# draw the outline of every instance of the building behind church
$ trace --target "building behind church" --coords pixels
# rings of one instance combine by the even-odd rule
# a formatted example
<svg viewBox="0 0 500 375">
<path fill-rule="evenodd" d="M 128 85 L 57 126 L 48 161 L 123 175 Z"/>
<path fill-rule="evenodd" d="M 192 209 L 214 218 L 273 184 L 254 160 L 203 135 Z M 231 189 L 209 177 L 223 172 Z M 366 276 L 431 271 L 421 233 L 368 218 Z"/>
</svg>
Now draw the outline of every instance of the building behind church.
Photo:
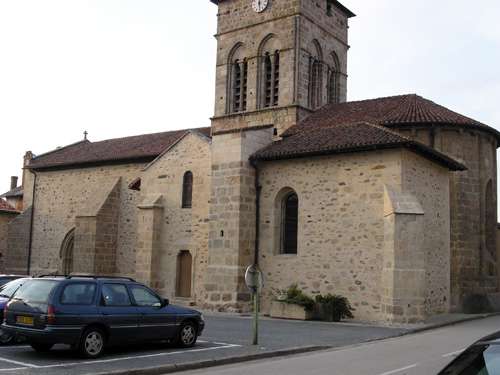
<svg viewBox="0 0 500 375">
<path fill-rule="evenodd" d="M 249 0 L 212 0 L 219 8 L 218 18 L 215 110 L 211 126 L 93 142 L 85 140 L 39 155 L 25 154 L 23 212 L 10 224 L 5 269 L 18 273 L 87 273 L 133 276 L 177 302 L 224 311 L 248 311 L 250 296 L 244 282 L 244 269 L 257 260 L 265 278 L 262 309 L 268 313 L 275 289 L 283 289 L 294 283 L 311 295 L 331 293 L 347 296 L 356 309 L 356 318 L 369 321 L 414 322 L 435 314 L 462 310 L 470 295 L 488 295 L 498 291 L 496 151 L 500 134 L 490 127 L 414 94 L 352 102 L 347 102 L 348 21 L 354 14 L 336 0 L 275 0 L 266 4 Z"/>
</svg>

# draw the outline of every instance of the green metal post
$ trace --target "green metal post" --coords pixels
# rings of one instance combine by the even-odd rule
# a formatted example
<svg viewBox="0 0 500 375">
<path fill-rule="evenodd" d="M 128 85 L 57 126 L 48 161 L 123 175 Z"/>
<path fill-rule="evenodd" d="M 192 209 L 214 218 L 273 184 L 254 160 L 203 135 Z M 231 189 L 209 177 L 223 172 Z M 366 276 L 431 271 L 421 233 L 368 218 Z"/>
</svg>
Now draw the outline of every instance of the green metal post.
<svg viewBox="0 0 500 375">
<path fill-rule="evenodd" d="M 259 326 L 258 322 L 259 318 L 259 295 L 258 288 L 255 288 L 255 290 L 253 294 L 254 310 L 254 314 L 253 335 L 253 345 L 258 345 L 258 330 Z"/>
</svg>

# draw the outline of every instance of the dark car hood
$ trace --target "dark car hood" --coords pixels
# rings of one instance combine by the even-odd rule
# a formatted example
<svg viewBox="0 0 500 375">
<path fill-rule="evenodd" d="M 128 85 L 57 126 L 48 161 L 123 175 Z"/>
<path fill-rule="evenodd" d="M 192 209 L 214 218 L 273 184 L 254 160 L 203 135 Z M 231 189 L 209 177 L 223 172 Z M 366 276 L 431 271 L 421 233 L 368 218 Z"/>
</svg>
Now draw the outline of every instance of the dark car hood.
<svg viewBox="0 0 500 375">
<path fill-rule="evenodd" d="M 196 310 L 180 306 L 176 305 L 171 305 L 171 304 L 167 306 L 167 308 L 168 310 L 173 313 L 187 315 L 201 315 L 201 312 L 200 312 Z"/>
</svg>

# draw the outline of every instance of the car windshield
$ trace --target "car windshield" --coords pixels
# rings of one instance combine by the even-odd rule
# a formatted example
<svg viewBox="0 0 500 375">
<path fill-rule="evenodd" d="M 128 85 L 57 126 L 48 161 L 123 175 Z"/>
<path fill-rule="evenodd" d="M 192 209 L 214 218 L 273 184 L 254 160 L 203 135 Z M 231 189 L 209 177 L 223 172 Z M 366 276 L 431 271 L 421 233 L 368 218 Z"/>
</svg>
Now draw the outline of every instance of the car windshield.
<svg viewBox="0 0 500 375">
<path fill-rule="evenodd" d="M 21 286 L 15 295 L 15 299 L 23 300 L 24 302 L 47 303 L 50 295 L 52 291 L 58 282 L 51 280 L 30 280 Z"/>
<path fill-rule="evenodd" d="M 16 279 L 0 287 L 0 297 L 3 297 L 10 298 L 26 280 L 27 279 Z"/>
<path fill-rule="evenodd" d="M 500 345 L 479 345 L 471 348 L 459 356 L 448 368 L 443 371 L 442 375 L 489 375 L 500 374 Z"/>
</svg>

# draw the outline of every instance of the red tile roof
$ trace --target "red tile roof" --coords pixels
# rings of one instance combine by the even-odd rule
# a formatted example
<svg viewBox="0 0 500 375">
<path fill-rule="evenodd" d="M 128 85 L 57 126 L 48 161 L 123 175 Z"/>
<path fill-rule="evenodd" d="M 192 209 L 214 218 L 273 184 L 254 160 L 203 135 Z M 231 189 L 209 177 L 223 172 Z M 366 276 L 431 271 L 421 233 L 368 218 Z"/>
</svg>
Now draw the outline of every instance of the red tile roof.
<svg viewBox="0 0 500 375">
<path fill-rule="evenodd" d="M 256 152 L 250 159 L 265 161 L 345 153 L 404 147 L 412 150 L 453 170 L 466 170 L 465 166 L 451 158 L 419 142 L 414 141 L 382 126 L 363 122 L 355 124 L 346 124 L 329 127 L 308 127 L 307 131 L 300 131 L 291 136 L 286 137 Z"/>
<path fill-rule="evenodd" d="M 0 212 L 7 212 L 12 213 L 16 213 L 19 212 L 9 204 L 8 203 L 8 202 L 3 199 L 0 199 Z"/>
<path fill-rule="evenodd" d="M 400 127 L 425 124 L 459 126 L 477 128 L 490 132 L 500 141 L 500 133 L 496 130 L 475 120 L 459 114 L 420 96 L 412 94 L 406 95 L 343 103 L 326 106 L 311 115 L 302 122 L 286 131 L 284 136 L 291 135 L 310 128 L 325 128 L 345 124 L 350 124 L 362 122 L 368 122 L 389 127 Z"/>
<path fill-rule="evenodd" d="M 33 169 L 40 169 L 77 166 L 93 164 L 117 163 L 138 161 L 150 161 L 159 156 L 164 150 L 172 145 L 188 132 L 193 131 L 201 133 L 210 138 L 210 127 L 205 128 L 188 129 L 120 138 L 106 140 L 98 142 L 91 142 L 86 140 L 66 146 L 36 157 L 30 162 L 29 167 Z"/>
</svg>

